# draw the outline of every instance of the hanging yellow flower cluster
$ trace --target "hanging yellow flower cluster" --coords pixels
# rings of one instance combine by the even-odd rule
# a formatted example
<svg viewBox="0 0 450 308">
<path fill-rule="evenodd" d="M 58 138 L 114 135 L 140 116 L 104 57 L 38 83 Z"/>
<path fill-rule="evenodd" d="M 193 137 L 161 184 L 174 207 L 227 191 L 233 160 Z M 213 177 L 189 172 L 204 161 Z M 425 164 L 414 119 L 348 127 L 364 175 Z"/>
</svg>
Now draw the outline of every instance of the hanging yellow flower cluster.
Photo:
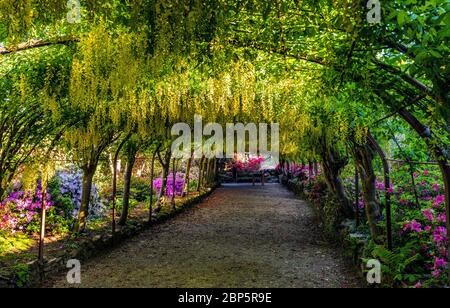
<svg viewBox="0 0 450 308">
<path fill-rule="evenodd" d="M 141 122 L 143 111 L 147 110 L 149 101 L 144 85 L 146 61 L 144 36 L 123 32 L 118 35 L 108 33 L 103 26 L 99 26 L 84 37 L 79 44 L 79 50 L 73 61 L 69 90 L 69 108 L 73 110 L 80 119 L 80 123 L 69 128 L 66 134 L 67 140 L 81 152 L 88 151 L 102 142 L 114 131 L 118 131 L 132 127 Z"/>
</svg>

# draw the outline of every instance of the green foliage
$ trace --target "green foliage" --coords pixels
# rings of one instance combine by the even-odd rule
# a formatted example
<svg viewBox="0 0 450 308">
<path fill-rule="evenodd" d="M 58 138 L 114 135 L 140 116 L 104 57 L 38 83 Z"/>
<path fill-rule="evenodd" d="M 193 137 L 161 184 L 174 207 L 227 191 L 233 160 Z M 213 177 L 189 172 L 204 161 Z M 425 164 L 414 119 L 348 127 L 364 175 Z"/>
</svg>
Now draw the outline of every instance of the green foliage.
<svg viewBox="0 0 450 308">
<path fill-rule="evenodd" d="M 13 235 L 2 230 L 0 230 L 0 257 L 5 257 L 6 255 L 23 251 L 30 249 L 35 242 L 27 235 L 17 233 Z"/>
<path fill-rule="evenodd" d="M 424 273 L 417 273 L 417 270 L 413 275 L 411 269 L 414 268 L 417 261 L 421 259 L 420 255 L 416 253 L 417 243 L 412 242 L 408 242 L 405 246 L 398 248 L 391 252 L 383 246 L 377 245 L 371 242 L 364 252 L 372 258 L 379 260 L 382 265 L 382 270 L 383 276 L 382 281 L 384 285 L 389 287 L 394 285 L 401 286 L 401 284 L 406 282 L 411 284 L 417 282 L 422 277 Z"/>
<path fill-rule="evenodd" d="M 133 177 L 131 183 L 131 192 L 130 194 L 131 198 L 132 198 L 138 202 L 143 202 L 147 201 L 150 197 L 150 184 L 148 179 L 143 178 Z"/>
<path fill-rule="evenodd" d="M 450 3 L 446 0 L 402 0 L 382 1 L 382 20 L 380 24 L 369 24 L 366 19 L 366 0 L 303 0 L 260 1 L 248 0 L 179 0 L 81 1 L 81 23 L 71 25 L 66 18 L 68 8 L 64 0 L 0 0 L 0 42 L 11 52 L 0 56 L 0 200 L 15 180 L 25 182 L 36 175 L 49 156 L 77 162 L 86 173 L 95 171 L 100 160 L 104 160 L 101 167 L 110 169 L 108 156 L 127 133 L 133 133 L 138 151 L 149 149 L 158 142 L 165 151 L 171 143 L 170 129 L 175 122 L 193 122 L 194 114 L 201 114 L 207 122 L 279 122 L 281 126 L 281 152 L 285 159 L 306 159 L 337 163 L 336 177 L 349 160 L 351 146 L 365 144 L 369 129 L 391 158 L 424 161 L 436 159 L 432 150 L 436 146 L 448 149 L 450 117 L 449 87 L 450 83 L 449 46 Z M 398 261 L 378 249 L 374 252 L 387 259 L 393 282 L 412 278 L 398 276 L 410 266 L 406 251 L 398 251 Z M 432 129 L 431 138 L 426 144 L 397 114 L 404 107 L 422 123 Z M 146 180 L 133 180 L 131 193 L 135 203 L 145 201 L 149 198 Z M 325 203 L 321 209 L 331 231 L 338 218 L 332 203 Z M 49 212 L 49 220 L 62 227 L 56 232 L 67 232 L 66 227 L 53 210 Z M 71 205 L 66 197 L 57 199 L 58 210 L 66 211 Z M 46 46 L 32 47 L 41 38 Z M 191 180 L 191 191 L 196 189 L 196 180 Z M 403 171 L 402 180 L 406 182 L 408 173 Z M 109 185 L 110 172 L 103 180 Z M 306 187 L 314 194 L 315 187 Z"/>
<path fill-rule="evenodd" d="M 18 264 L 14 266 L 13 269 L 15 276 L 15 282 L 18 287 L 22 287 L 26 285 L 28 282 L 30 273 L 29 272 L 29 268 L 27 264 Z"/>
</svg>

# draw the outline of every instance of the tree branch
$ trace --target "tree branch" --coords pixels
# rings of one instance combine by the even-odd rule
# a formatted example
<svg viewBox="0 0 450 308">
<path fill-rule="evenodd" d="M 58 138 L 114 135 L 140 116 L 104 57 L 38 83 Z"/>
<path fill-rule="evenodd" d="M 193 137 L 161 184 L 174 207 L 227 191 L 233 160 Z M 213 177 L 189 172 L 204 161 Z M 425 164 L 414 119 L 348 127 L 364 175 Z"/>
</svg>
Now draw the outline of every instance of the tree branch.
<svg viewBox="0 0 450 308">
<path fill-rule="evenodd" d="M 372 61 L 379 67 L 386 71 L 398 76 L 422 92 L 431 96 L 434 98 L 433 90 L 424 84 L 420 81 L 407 74 L 403 72 L 399 69 L 395 67 L 382 62 L 377 59 L 373 59 Z"/>
<path fill-rule="evenodd" d="M 32 40 L 28 42 L 21 43 L 17 45 L 8 47 L 0 47 L 0 55 L 4 55 L 26 50 L 43 47 L 47 46 L 58 45 L 64 45 L 75 42 L 79 42 L 79 38 L 73 37 L 62 37 L 58 38 L 49 40 Z"/>
<path fill-rule="evenodd" d="M 260 46 L 255 43 L 248 44 L 248 43 L 243 42 L 236 39 L 232 39 L 227 42 L 238 47 L 247 48 L 252 48 L 258 50 L 275 53 L 280 55 L 282 56 L 286 56 L 295 59 L 309 62 L 325 66 L 326 64 L 325 60 L 324 59 L 316 58 L 309 57 L 308 55 L 302 55 L 289 52 L 288 48 L 285 47 L 283 48 Z"/>
</svg>

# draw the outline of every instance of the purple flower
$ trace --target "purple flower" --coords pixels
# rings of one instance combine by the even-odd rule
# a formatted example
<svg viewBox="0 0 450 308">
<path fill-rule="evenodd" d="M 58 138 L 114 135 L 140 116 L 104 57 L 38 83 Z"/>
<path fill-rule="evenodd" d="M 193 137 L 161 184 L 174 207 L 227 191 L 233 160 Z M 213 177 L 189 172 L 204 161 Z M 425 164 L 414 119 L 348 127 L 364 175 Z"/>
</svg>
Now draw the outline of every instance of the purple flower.
<svg viewBox="0 0 450 308">
<path fill-rule="evenodd" d="M 448 262 L 442 258 L 435 258 L 434 264 L 434 268 L 436 269 L 441 268 L 445 268 L 447 266 Z"/>
<path fill-rule="evenodd" d="M 446 214 L 444 213 L 440 214 L 439 214 L 436 219 L 437 221 L 441 223 L 445 223 L 446 221 Z"/>
<path fill-rule="evenodd" d="M 427 220 L 432 221 L 434 220 L 434 214 L 433 210 L 429 209 L 426 209 L 422 211 L 422 214 Z"/>
<path fill-rule="evenodd" d="M 413 220 L 413 221 L 405 223 L 403 227 L 403 231 L 405 231 L 418 232 L 418 233 L 422 232 L 422 225 L 418 222 L 415 220 Z"/>
<path fill-rule="evenodd" d="M 436 207 L 440 207 L 445 201 L 445 196 L 443 195 L 438 195 L 435 199 L 433 206 Z"/>
<path fill-rule="evenodd" d="M 437 270 L 435 270 L 432 272 L 432 276 L 435 278 L 439 278 L 440 274 L 441 274 L 439 270 L 435 269 Z"/>
<path fill-rule="evenodd" d="M 376 188 L 379 190 L 384 190 L 385 188 L 385 184 L 382 182 L 376 181 Z"/>
<path fill-rule="evenodd" d="M 445 227 L 440 226 L 435 229 L 433 233 L 433 238 L 434 242 L 438 245 L 447 241 L 447 231 Z"/>
<path fill-rule="evenodd" d="M 360 199 L 362 200 L 359 200 L 358 204 L 359 208 L 360 209 L 364 209 L 365 208 L 365 204 L 364 200 Z"/>
<path fill-rule="evenodd" d="M 183 193 L 184 189 L 185 179 L 184 174 L 180 173 L 176 173 L 175 184 L 175 195 L 180 197 Z M 173 173 L 167 177 L 166 189 L 166 193 L 165 191 L 166 196 L 170 196 L 174 195 L 174 190 Z M 159 193 L 162 188 L 162 182 L 163 182 L 162 178 L 159 178 L 154 180 L 153 184 L 153 188 Z"/>
</svg>

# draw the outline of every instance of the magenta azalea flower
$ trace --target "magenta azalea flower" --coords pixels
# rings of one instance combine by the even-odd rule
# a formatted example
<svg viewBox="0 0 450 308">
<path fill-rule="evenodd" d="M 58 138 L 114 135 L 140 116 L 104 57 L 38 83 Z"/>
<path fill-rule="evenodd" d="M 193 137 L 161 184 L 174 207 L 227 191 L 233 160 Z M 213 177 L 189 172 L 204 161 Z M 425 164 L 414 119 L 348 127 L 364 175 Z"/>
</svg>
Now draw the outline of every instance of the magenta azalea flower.
<svg viewBox="0 0 450 308">
<path fill-rule="evenodd" d="M 435 258 L 434 265 L 434 266 L 436 269 L 439 268 L 444 268 L 446 267 L 448 263 L 445 259 L 441 258 Z"/>
<path fill-rule="evenodd" d="M 431 221 L 435 220 L 434 219 L 434 214 L 433 210 L 429 209 L 426 209 L 422 211 L 423 216 L 428 220 Z"/>
<path fill-rule="evenodd" d="M 383 182 L 381 182 L 377 181 L 376 184 L 376 188 L 379 190 L 384 190 L 385 188 L 385 186 Z"/>
<path fill-rule="evenodd" d="M 441 274 L 439 270 L 434 270 L 432 273 L 432 274 L 434 278 L 438 278 L 440 275 Z"/>
<path fill-rule="evenodd" d="M 445 223 L 446 221 L 446 215 L 447 214 L 443 213 L 438 215 L 436 220 L 441 223 Z"/>
<path fill-rule="evenodd" d="M 441 195 L 440 195 L 436 197 L 433 205 L 436 207 L 438 207 L 442 205 L 445 201 L 445 196 Z"/>
<path fill-rule="evenodd" d="M 360 209 L 364 209 L 365 208 L 365 204 L 364 200 L 359 200 L 358 204 L 359 208 Z"/>
<path fill-rule="evenodd" d="M 433 238 L 435 243 L 438 244 L 438 245 L 447 241 L 447 231 L 445 227 L 439 226 L 441 227 L 437 227 L 433 233 Z"/>
<path fill-rule="evenodd" d="M 413 220 L 413 221 L 405 223 L 403 229 L 405 231 L 419 232 L 418 233 L 422 232 L 422 225 L 418 222 L 415 220 Z"/>
</svg>

